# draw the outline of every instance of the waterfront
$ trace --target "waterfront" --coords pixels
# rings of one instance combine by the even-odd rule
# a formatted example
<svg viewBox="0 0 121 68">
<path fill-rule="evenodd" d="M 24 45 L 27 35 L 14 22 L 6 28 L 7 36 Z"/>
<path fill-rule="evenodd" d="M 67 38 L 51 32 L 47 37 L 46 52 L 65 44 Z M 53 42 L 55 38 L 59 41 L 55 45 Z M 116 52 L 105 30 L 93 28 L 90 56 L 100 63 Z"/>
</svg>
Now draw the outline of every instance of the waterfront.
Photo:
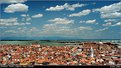
<svg viewBox="0 0 121 68">
<path fill-rule="evenodd" d="M 109 42 L 121 45 L 121 40 L 119 39 L 82 39 L 80 40 L 47 40 L 33 41 L 0 41 L 0 44 L 9 44 L 22 45 L 32 45 L 30 44 L 35 43 L 45 45 L 58 46 L 64 46 L 66 42 L 75 42 L 76 43 L 81 42 L 79 43 L 84 42 Z M 65 42 L 63 43 L 60 42 Z"/>
</svg>

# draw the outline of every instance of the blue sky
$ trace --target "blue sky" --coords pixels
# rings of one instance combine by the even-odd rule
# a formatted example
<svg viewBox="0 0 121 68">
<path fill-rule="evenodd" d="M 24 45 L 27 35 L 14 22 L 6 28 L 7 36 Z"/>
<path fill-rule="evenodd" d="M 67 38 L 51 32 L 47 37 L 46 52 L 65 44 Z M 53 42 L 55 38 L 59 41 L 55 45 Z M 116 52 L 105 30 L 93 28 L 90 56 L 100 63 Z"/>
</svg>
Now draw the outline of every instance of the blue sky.
<svg viewBox="0 0 121 68">
<path fill-rule="evenodd" d="M 19 38 L 18 37 L 35 39 L 38 38 L 42 38 L 46 37 L 46 39 L 53 38 L 58 38 L 77 39 L 121 39 L 121 34 L 120 30 L 121 24 L 121 10 L 120 5 L 121 7 L 121 2 L 119 1 L 76 1 L 44 1 L 38 0 L 34 1 L 26 0 L 1 0 L 0 3 L 1 7 L 0 12 L 0 35 L 1 39 L 9 37 Z"/>
</svg>

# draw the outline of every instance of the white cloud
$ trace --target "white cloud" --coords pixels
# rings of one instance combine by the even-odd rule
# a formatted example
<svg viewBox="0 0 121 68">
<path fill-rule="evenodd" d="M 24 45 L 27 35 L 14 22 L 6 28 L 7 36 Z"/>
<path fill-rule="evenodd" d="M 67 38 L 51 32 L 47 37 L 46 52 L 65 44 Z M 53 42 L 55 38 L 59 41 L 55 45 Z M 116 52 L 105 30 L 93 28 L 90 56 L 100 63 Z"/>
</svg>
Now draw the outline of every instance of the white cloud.
<svg viewBox="0 0 121 68">
<path fill-rule="evenodd" d="M 98 32 L 104 31 L 108 29 L 108 27 L 101 29 L 95 31 Z"/>
<path fill-rule="evenodd" d="M 55 31 L 55 32 L 60 29 L 62 28 L 64 28 L 58 25 L 53 23 L 54 24 L 45 24 L 43 27 L 47 33 L 48 32 L 51 31 L 49 32 L 54 31 Z"/>
<path fill-rule="evenodd" d="M 96 11 L 100 12 L 101 16 L 101 18 L 105 18 L 104 22 L 109 22 L 105 24 L 102 25 L 105 26 L 110 26 L 102 29 L 97 30 L 97 33 L 99 31 L 103 31 L 109 28 L 110 27 L 117 26 L 121 25 L 121 23 L 119 19 L 120 17 L 121 19 L 121 10 L 120 5 L 121 7 L 121 2 L 117 2 L 119 3 L 116 3 L 109 5 L 96 9 L 92 10 L 95 12 Z M 112 25 L 112 22 L 119 22 L 117 23 L 116 23 Z"/>
<path fill-rule="evenodd" d="M 29 16 L 27 19 L 26 17 L 26 21 L 30 21 L 31 19 Z"/>
<path fill-rule="evenodd" d="M 26 17 L 26 14 L 23 14 L 20 16 L 25 17 Z"/>
<path fill-rule="evenodd" d="M 81 21 L 78 23 L 85 23 L 87 21 Z"/>
<path fill-rule="evenodd" d="M 79 27 L 74 28 L 72 25 L 65 25 L 57 24 L 51 23 L 53 24 L 45 24 L 43 27 L 44 29 L 40 31 L 39 35 L 45 36 L 48 37 L 48 36 L 51 37 L 55 36 L 53 37 L 57 36 L 62 37 L 75 38 L 94 38 L 91 36 L 94 36 L 94 37 L 99 34 L 96 33 L 96 34 L 91 31 L 92 29 L 92 28 L 88 26 L 88 28 L 84 28 L 84 26 L 81 27 L 81 31 Z M 83 27 L 83 28 L 82 29 L 82 27 Z M 88 30 L 88 31 L 87 32 L 87 30 Z M 89 35 L 89 33 L 90 33 L 90 34 Z M 93 34 L 92 35 L 92 33 L 93 33 Z M 94 34 L 95 34 L 96 35 L 94 35 Z"/>
<path fill-rule="evenodd" d="M 121 26 L 121 22 L 119 22 L 113 25 L 111 26 Z"/>
<path fill-rule="evenodd" d="M 8 19 L 0 19 L 0 26 L 14 26 L 27 25 L 32 23 L 26 23 L 28 22 L 24 23 L 20 23 L 18 22 L 18 18 L 10 18 Z"/>
<path fill-rule="evenodd" d="M 44 28 L 42 33 L 47 34 L 54 34 L 58 33 L 59 30 L 64 28 L 66 26 L 62 26 L 58 24 L 53 23 L 51 24 L 46 24 L 42 27 Z"/>
<path fill-rule="evenodd" d="M 38 18 L 43 17 L 43 14 L 35 14 L 37 15 L 33 15 L 32 18 Z"/>
<path fill-rule="evenodd" d="M 68 36 L 72 35 L 70 36 L 78 34 L 79 30 L 78 32 L 79 29 L 71 28 L 71 26 L 67 25 L 57 24 L 53 23 L 51 24 L 45 24 L 43 27 L 43 31 L 42 29 L 41 34 L 45 35 L 49 35 L 56 36 L 54 35 L 64 36 L 62 37 L 67 36 Z"/>
<path fill-rule="evenodd" d="M 68 10 L 74 11 L 75 9 L 76 8 L 81 7 L 86 5 L 84 4 L 80 4 L 78 3 L 70 5 L 71 4 L 66 3 L 63 5 L 56 5 L 55 7 L 51 7 L 46 9 L 48 11 L 60 11 L 65 9 Z"/>
<path fill-rule="evenodd" d="M 20 33 L 19 34 L 21 33 L 25 33 L 23 32 L 28 33 L 26 32 L 30 30 L 27 30 L 27 27 L 19 27 L 18 26 L 17 31 L 20 31 L 16 33 Z"/>
<path fill-rule="evenodd" d="M 23 3 L 27 1 L 28 0 L 0 0 L 0 3 Z"/>
<path fill-rule="evenodd" d="M 116 3 L 106 6 L 105 6 L 99 9 L 94 9 L 94 11 L 100 11 L 102 13 L 110 13 L 114 12 L 119 11 L 121 10 L 120 5 L 121 7 L 121 2 L 117 3 Z"/>
<path fill-rule="evenodd" d="M 50 22 L 54 22 L 56 24 L 67 24 L 74 23 L 74 20 L 70 20 L 66 18 L 56 18 L 48 21 Z"/>
<path fill-rule="evenodd" d="M 70 5 L 67 3 L 66 3 L 63 5 L 67 11 L 68 10 L 74 11 L 75 9 L 76 8 L 85 6 L 85 4 L 80 4 L 78 3 Z"/>
<path fill-rule="evenodd" d="M 87 27 L 81 26 L 78 28 L 81 30 L 92 30 L 92 28 L 88 26 Z"/>
<path fill-rule="evenodd" d="M 107 23 L 102 25 L 105 26 L 109 26 L 113 24 L 110 22 Z"/>
<path fill-rule="evenodd" d="M 92 11 L 96 12 L 94 11 L 99 11 L 101 13 L 101 17 L 104 18 L 113 18 L 120 17 L 121 15 L 120 11 L 121 11 L 120 5 L 121 7 L 121 2 L 117 3 L 116 3 L 106 6 L 105 6 L 101 8 L 95 9 Z"/>
<path fill-rule="evenodd" d="M 4 23 L 9 22 L 17 22 L 17 18 L 11 18 L 9 19 L 0 19 L 0 23 L 6 22 Z"/>
<path fill-rule="evenodd" d="M 21 14 L 22 18 L 23 16 L 22 21 L 30 21 L 31 20 L 31 16 L 30 18 L 29 14 Z"/>
<path fill-rule="evenodd" d="M 28 35 L 29 33 L 29 29 L 26 28 L 28 27 L 22 26 L 20 27 L 13 27 L 11 30 L 11 28 L 7 30 L 3 31 L 6 33 L 11 33 L 11 34 L 15 33 L 20 36 L 20 35 L 24 35 L 24 34 Z M 13 36 L 14 36 L 14 35 L 13 34 Z"/>
<path fill-rule="evenodd" d="M 3 25 L 8 26 L 17 24 L 17 18 L 12 18 L 8 19 L 0 19 L 0 25 L 3 26 Z"/>
<path fill-rule="evenodd" d="M 58 6 L 48 8 L 45 10 L 50 11 L 59 11 L 65 9 L 63 8 L 65 7 L 61 6 L 56 5 Z"/>
<path fill-rule="evenodd" d="M 8 30 L 4 32 L 11 33 L 16 33 L 16 31 L 14 30 Z"/>
<path fill-rule="evenodd" d="M 121 13 L 119 12 L 113 12 L 115 13 L 111 13 L 101 14 L 102 19 L 103 18 L 117 18 L 121 17 Z"/>
<path fill-rule="evenodd" d="M 28 17 L 30 15 L 26 14 L 21 14 L 22 17 Z"/>
<path fill-rule="evenodd" d="M 87 20 L 86 23 L 91 24 L 95 24 L 96 23 L 97 25 L 96 19 L 92 20 Z"/>
<path fill-rule="evenodd" d="M 111 25 L 113 23 L 110 22 L 102 25 L 104 26 L 108 26 L 112 27 L 117 26 L 121 26 L 121 22 L 119 22 L 115 24 Z M 105 27 L 105 28 L 97 30 L 95 31 L 98 32 L 104 31 L 108 29 L 109 29 L 109 27 Z"/>
<path fill-rule="evenodd" d="M 19 4 L 15 4 L 7 5 L 9 6 L 5 8 L 4 12 L 8 13 L 21 12 L 27 12 L 28 10 L 28 6 L 24 4 L 18 3 Z"/>
<path fill-rule="evenodd" d="M 78 13 L 74 13 L 69 15 L 69 17 L 77 17 L 75 16 L 79 17 L 87 15 L 92 11 L 88 9 L 86 10 L 84 10 Z"/>
<path fill-rule="evenodd" d="M 116 19 L 108 19 L 104 20 L 104 22 L 116 22 L 118 20 Z"/>
<path fill-rule="evenodd" d="M 95 21 L 97 20 L 95 19 L 92 20 L 82 21 L 79 22 L 82 23 L 93 24 L 99 24 Z"/>
</svg>

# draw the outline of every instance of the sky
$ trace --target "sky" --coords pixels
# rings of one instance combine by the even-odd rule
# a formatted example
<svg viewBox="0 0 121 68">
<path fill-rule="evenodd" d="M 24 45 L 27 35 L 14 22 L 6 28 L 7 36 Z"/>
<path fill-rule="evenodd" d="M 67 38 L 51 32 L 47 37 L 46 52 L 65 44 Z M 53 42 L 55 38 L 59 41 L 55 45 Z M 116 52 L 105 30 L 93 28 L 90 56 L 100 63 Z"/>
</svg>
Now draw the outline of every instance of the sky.
<svg viewBox="0 0 121 68">
<path fill-rule="evenodd" d="M 31 39 L 29 40 L 36 39 L 55 39 L 60 38 L 65 39 L 63 38 L 70 39 L 121 39 L 121 30 L 120 32 L 121 24 L 121 10 L 120 5 L 121 7 L 121 2 L 117 0 L 116 1 L 112 0 L 108 1 L 95 1 L 97 0 L 89 1 L 91 0 L 85 1 L 81 0 L 73 1 L 74 0 L 69 1 L 69 0 L 64 1 L 58 0 L 59 1 L 52 0 L 54 1 L 45 0 L 47 1 L 39 0 L 0 0 L 0 39 L 6 39 L 10 38 L 17 39 L 23 38 L 24 39 Z"/>
</svg>

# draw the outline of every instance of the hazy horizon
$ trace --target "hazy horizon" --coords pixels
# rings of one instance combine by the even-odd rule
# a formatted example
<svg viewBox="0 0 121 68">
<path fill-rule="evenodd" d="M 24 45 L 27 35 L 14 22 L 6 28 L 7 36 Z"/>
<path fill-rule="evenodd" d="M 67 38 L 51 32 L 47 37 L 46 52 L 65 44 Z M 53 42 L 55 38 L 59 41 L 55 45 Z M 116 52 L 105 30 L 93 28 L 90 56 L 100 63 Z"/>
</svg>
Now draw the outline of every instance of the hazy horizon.
<svg viewBox="0 0 121 68">
<path fill-rule="evenodd" d="M 121 39 L 102 39 L 104 38 L 98 39 L 100 38 L 94 39 L 87 39 L 75 38 L 69 38 L 57 37 L 49 37 L 37 38 L 38 37 L 34 38 L 30 38 L 26 37 L 28 38 L 22 37 L 7 37 L 5 38 L 1 38 L 0 40 L 34 40 L 32 41 L 36 40 L 34 41 L 41 40 L 121 40 Z"/>
</svg>

